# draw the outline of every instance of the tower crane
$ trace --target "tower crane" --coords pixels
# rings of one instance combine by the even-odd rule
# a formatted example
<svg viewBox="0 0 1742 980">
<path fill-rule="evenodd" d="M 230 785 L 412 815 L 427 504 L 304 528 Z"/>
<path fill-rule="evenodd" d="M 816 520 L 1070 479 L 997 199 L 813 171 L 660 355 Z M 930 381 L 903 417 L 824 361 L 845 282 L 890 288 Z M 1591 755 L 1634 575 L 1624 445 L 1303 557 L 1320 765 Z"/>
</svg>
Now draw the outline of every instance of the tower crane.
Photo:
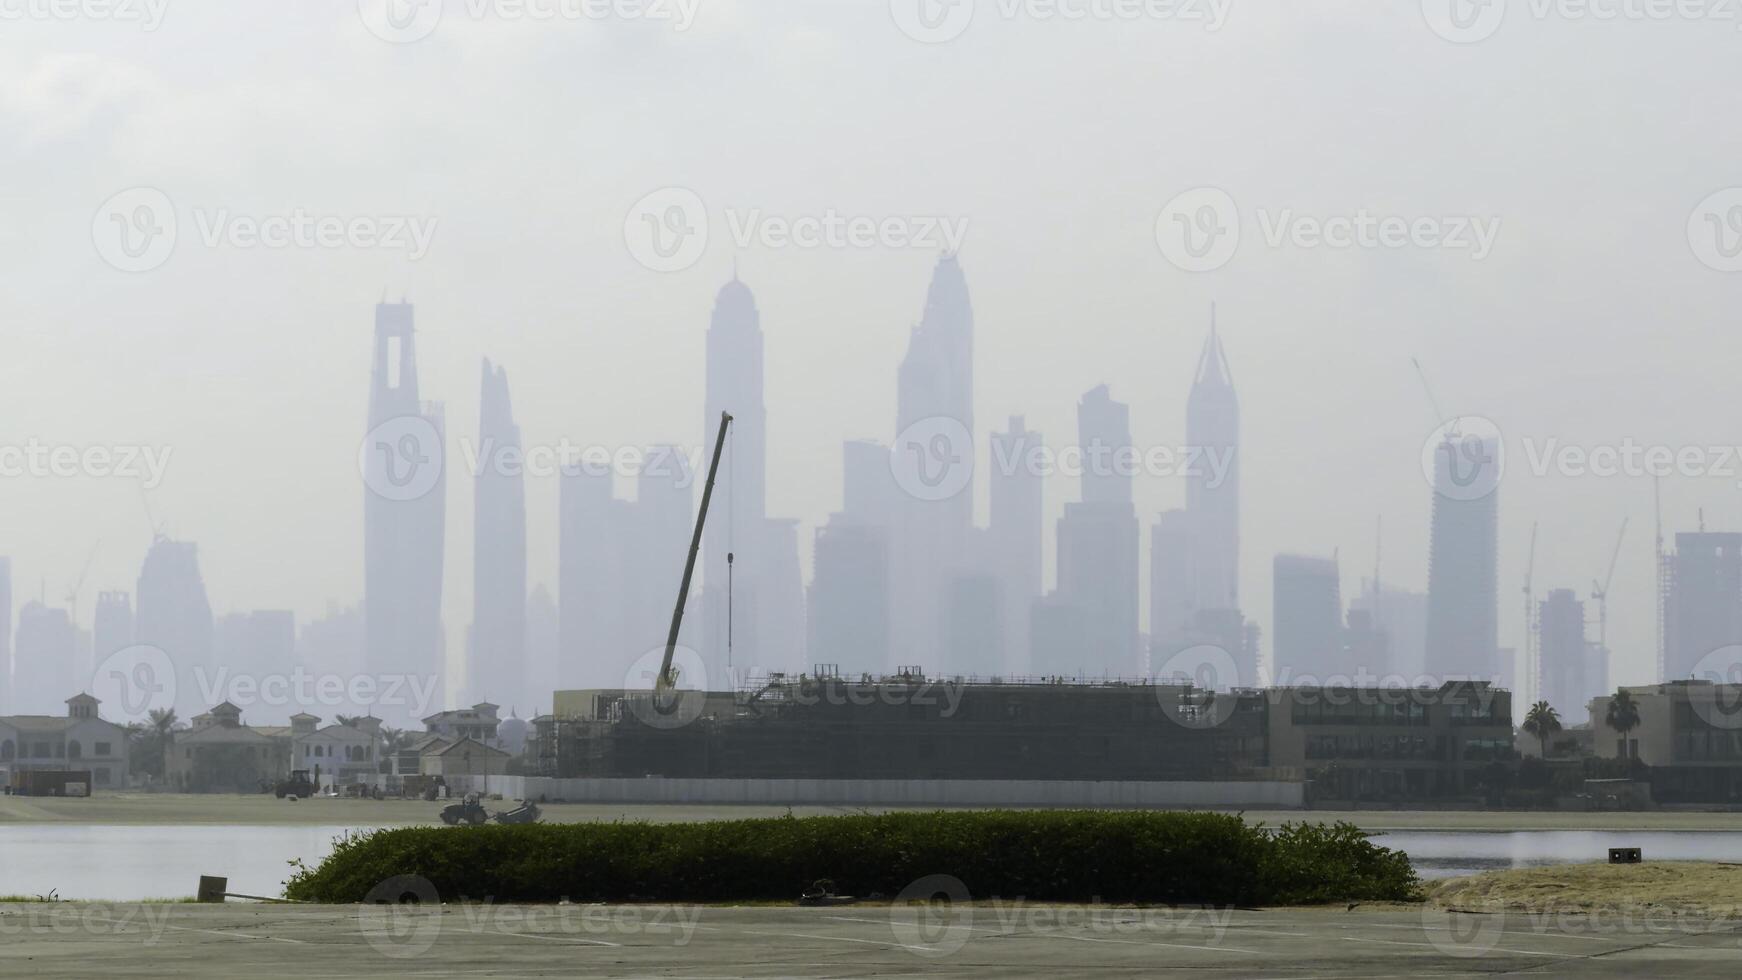
<svg viewBox="0 0 1742 980">
<path fill-rule="evenodd" d="M 1541 682 L 1540 652 L 1537 634 L 1537 610 L 1534 600 L 1533 577 L 1539 522 L 1533 521 L 1523 588 L 1525 620 L 1525 627 L 1523 668 L 1529 681 L 1530 687 L 1528 700 L 1532 702 L 1539 697 Z"/>
<path fill-rule="evenodd" d="M 1599 631 L 1598 642 L 1606 654 L 1608 649 L 1606 637 L 1607 621 L 1607 600 L 1620 553 L 1628 522 L 1625 517 L 1621 524 L 1605 577 L 1601 584 L 1593 581 L 1592 599 L 1598 604 L 1599 620 Z"/>
<path fill-rule="evenodd" d="M 655 681 L 654 692 L 655 708 L 659 709 L 659 698 L 675 686 L 672 663 L 681 627 L 685 606 L 689 595 L 694 569 L 702 542 L 703 531 L 729 429 L 734 419 L 728 412 L 722 412 L 716 443 L 705 484 L 665 648 L 661 668 Z"/>
</svg>

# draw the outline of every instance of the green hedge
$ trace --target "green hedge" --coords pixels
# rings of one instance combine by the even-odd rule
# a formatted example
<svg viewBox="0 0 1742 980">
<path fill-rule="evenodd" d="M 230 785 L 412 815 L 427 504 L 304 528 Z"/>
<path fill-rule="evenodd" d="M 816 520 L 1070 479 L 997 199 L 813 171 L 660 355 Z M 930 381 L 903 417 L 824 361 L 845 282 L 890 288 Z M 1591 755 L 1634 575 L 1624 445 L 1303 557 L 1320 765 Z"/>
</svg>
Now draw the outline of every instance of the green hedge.
<svg viewBox="0 0 1742 980">
<path fill-rule="evenodd" d="M 761 819 L 683 824 L 611 823 L 388 829 L 339 839 L 332 855 L 316 867 L 297 867 L 285 890 L 291 899 L 332 903 L 362 902 L 382 883 L 402 875 L 427 879 L 441 899 L 510 902 L 709 902 L 794 900 L 815 881 L 831 880 L 837 894 L 895 897 L 916 880 L 943 874 L 959 879 L 972 897 L 1072 902 L 1248 905 L 1357 900 L 1410 900 L 1418 884 L 1406 855 L 1376 846 L 1355 827 L 1291 824 L 1272 831 L 1227 814 L 1126 811 L 975 811 Z"/>
</svg>

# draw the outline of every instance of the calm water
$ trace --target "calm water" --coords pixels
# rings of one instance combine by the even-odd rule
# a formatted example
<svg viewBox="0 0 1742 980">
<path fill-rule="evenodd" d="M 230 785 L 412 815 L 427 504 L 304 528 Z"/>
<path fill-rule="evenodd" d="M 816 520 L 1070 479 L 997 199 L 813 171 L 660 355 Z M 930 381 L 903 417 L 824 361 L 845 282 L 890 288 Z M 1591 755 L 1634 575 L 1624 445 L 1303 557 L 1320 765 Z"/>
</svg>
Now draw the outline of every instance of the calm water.
<svg viewBox="0 0 1742 980">
<path fill-rule="evenodd" d="M 271 897 L 281 896 L 292 857 L 312 863 L 330 853 L 332 839 L 353 828 L 336 826 L 108 826 L 82 825 L 0 826 L 0 895 L 43 895 L 56 888 L 60 898 L 123 901 L 150 898 L 192 897 L 202 873 L 227 877 L 231 892 Z"/>
<path fill-rule="evenodd" d="M 228 877 L 232 892 L 269 896 L 280 895 L 293 857 L 312 863 L 329 853 L 332 839 L 353 828 L 338 826 L 156 826 L 28 825 L 0 827 L 0 894 L 43 895 L 54 889 L 62 899 L 128 900 L 193 896 L 201 873 Z M 1642 847 L 1647 860 L 1713 860 L 1742 862 L 1742 831 L 1694 832 L 1614 832 L 1592 831 L 1454 832 L 1388 832 L 1375 839 L 1381 846 L 1407 851 L 1423 878 L 1440 878 L 1502 868 L 1606 860 L 1608 847 Z"/>
<path fill-rule="evenodd" d="M 1454 833 L 1399 831 L 1381 835 L 1374 839 L 1381 846 L 1406 851 L 1422 878 L 1454 877 L 1489 870 L 1606 860 L 1609 847 L 1641 847 L 1646 860 L 1692 860 L 1742 862 L 1742 831 L 1631 832 L 1601 831 L 1458 832 Z"/>
</svg>

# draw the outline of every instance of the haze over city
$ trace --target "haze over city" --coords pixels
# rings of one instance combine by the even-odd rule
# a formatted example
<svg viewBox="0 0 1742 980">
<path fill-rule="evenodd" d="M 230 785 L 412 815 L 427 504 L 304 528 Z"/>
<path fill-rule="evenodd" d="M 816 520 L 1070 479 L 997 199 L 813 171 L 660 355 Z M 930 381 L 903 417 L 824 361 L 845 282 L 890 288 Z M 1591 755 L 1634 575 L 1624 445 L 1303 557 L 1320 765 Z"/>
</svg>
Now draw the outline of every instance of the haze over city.
<svg viewBox="0 0 1742 980">
<path fill-rule="evenodd" d="M 1533 588 L 1592 592 L 1628 519 L 1608 606 L 1613 683 L 1656 680 L 1652 477 L 1584 473 L 1550 457 L 1561 446 L 1696 449 L 1702 462 L 1661 479 L 1664 532 L 1742 529 L 1736 432 L 1721 372 L 1736 292 L 1727 188 L 1738 184 L 1732 22 L 1538 16 L 1520 5 L 1490 37 L 1448 39 L 1416 3 L 1233 4 L 1220 23 L 1186 16 L 1066 19 L 987 4 L 958 35 L 916 39 L 896 4 L 704 1 L 689 22 L 648 17 L 532 18 L 449 10 L 424 38 L 381 38 L 366 5 L 335 1 L 289 8 L 169 4 L 159 26 L 22 16 L 0 35 L 0 158 L 9 174 L 1 288 L 14 349 L 0 367 L 11 445 L 148 447 L 162 467 L 143 478 L 22 472 L 0 481 L 15 606 L 72 592 L 85 629 L 99 591 L 134 590 L 154 531 L 194 544 L 214 613 L 291 609 L 300 625 L 363 599 L 364 486 L 360 476 L 378 301 L 414 305 L 420 397 L 445 402 L 447 473 L 440 609 L 449 680 L 461 680 L 474 605 L 474 488 L 462 441 L 478 439 L 481 362 L 505 369 L 523 446 L 682 447 L 694 458 L 712 441 L 703 363 L 720 290 L 737 277 L 761 314 L 769 515 L 795 519 L 799 572 L 811 583 L 814 535 L 842 505 L 842 442 L 896 437 L 898 374 L 941 257 L 957 259 L 972 306 L 973 511 L 989 521 L 988 435 L 1016 415 L 1057 449 L 1077 441 L 1079 400 L 1102 384 L 1128 409 L 1134 447 L 1179 447 L 1212 308 L 1240 403 L 1239 597 L 1269 659 L 1274 555 L 1338 556 L 1345 601 L 1371 576 L 1381 516 L 1385 583 L 1425 592 L 1432 493 L 1422 462 L 1440 418 L 1492 419 L 1508 452 L 1498 496 L 1498 645 L 1524 647 L 1522 589 L 1532 524 L 1538 524 Z M 162 195 L 177 218 L 174 250 L 131 272 L 104 255 L 105 208 L 137 191 Z M 558 478 L 526 479 L 527 584 L 558 595 Z M 1140 629 L 1152 630 L 1150 525 L 1187 499 L 1181 476 L 1136 476 Z M 1226 201 L 1239 219 L 1238 249 L 1206 259 L 1169 249 L 1170 220 Z M 637 221 L 697 200 L 709 223 L 704 243 L 669 263 L 636 243 Z M 1045 481 L 1043 589 L 1056 588 L 1056 524 L 1081 491 L 1062 473 Z M 345 230 L 336 243 L 295 238 L 324 219 Z M 275 221 L 292 235 L 281 248 L 255 242 Z M 675 596 L 681 552 L 662 564 Z M 1337 246 L 1340 219 L 1361 242 Z"/>
</svg>

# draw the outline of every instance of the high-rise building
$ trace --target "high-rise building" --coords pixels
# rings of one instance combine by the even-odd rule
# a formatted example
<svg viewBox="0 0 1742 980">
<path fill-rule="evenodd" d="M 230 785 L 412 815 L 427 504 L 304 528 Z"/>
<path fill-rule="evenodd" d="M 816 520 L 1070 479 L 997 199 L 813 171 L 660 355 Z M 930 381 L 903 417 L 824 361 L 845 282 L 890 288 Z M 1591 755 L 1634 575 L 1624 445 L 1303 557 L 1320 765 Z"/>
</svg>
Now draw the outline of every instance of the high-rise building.
<svg viewBox="0 0 1742 980">
<path fill-rule="evenodd" d="M 706 529 L 699 573 L 703 584 L 699 654 L 714 683 L 724 682 L 728 675 L 767 670 L 795 670 L 801 665 L 805 649 L 804 592 L 799 573 L 797 530 L 794 522 L 767 516 L 767 416 L 764 377 L 764 338 L 755 299 L 749 288 L 735 276 L 717 295 L 706 339 L 706 378 L 703 427 L 704 446 L 711 451 L 723 412 L 733 418 Z"/>
<path fill-rule="evenodd" d="M 1336 560 L 1292 555 L 1277 555 L 1273 562 L 1272 677 L 1277 686 L 1324 685 L 1330 677 L 1353 676 L 1344 660 L 1345 640 L 1338 564 Z"/>
<path fill-rule="evenodd" d="M 539 584 L 532 589 L 528 599 L 527 612 L 528 702 L 523 705 L 509 705 L 527 717 L 533 717 L 552 708 L 554 692 L 558 689 L 558 667 L 560 644 L 560 616 L 556 601 L 545 585 Z"/>
<path fill-rule="evenodd" d="M 0 555 L 0 711 L 12 711 L 17 706 L 14 697 L 12 626 L 13 608 L 10 557 Z"/>
<path fill-rule="evenodd" d="M 919 324 L 913 328 L 897 377 L 896 443 L 892 448 L 895 467 L 912 463 L 925 474 L 959 473 L 962 478 L 940 483 L 937 495 L 911 486 L 896 495 L 892 518 L 893 643 L 906 666 L 937 667 L 943 660 L 942 644 L 947 633 L 943 609 L 949 579 L 969 569 L 963 560 L 974 518 L 974 316 L 966 280 L 956 255 L 944 255 L 936 263 Z"/>
<path fill-rule="evenodd" d="M 1375 629 L 1385 635 L 1388 652 L 1388 673 L 1405 686 L 1415 686 L 1425 673 L 1427 596 L 1421 593 L 1381 586 L 1376 595 L 1371 580 L 1364 580 L 1361 593 L 1350 602 L 1350 613 L 1363 612 L 1370 616 Z"/>
<path fill-rule="evenodd" d="M 1239 404 L 1212 307 L 1211 328 L 1201 353 L 1187 407 L 1187 449 L 1196 458 L 1187 460 L 1186 511 L 1194 540 L 1188 565 L 1192 581 L 1192 608 L 1197 609 L 1239 609 Z"/>
<path fill-rule="evenodd" d="M 1668 557 L 1669 571 L 1668 593 L 1664 602 L 1665 681 L 1693 679 L 1735 684 L 1733 672 L 1742 662 L 1742 533 L 1701 531 L 1676 534 L 1674 554 Z"/>
<path fill-rule="evenodd" d="M 506 371 L 485 359 L 482 367 L 480 437 L 474 497 L 473 612 L 464 703 L 490 701 L 510 705 L 527 705 L 528 672 L 526 651 L 527 563 L 526 503 L 523 473 L 518 464 L 522 449 L 520 431 L 514 419 Z"/>
<path fill-rule="evenodd" d="M 812 665 L 832 664 L 846 676 L 883 673 L 891 669 L 890 626 L 891 622 L 889 532 L 883 524 L 859 520 L 845 512 L 836 514 L 814 535 L 813 578 L 809 594 L 808 659 Z"/>
<path fill-rule="evenodd" d="M 380 303 L 376 308 L 367 443 L 363 448 L 365 561 L 364 609 L 366 670 L 378 678 L 415 678 L 444 692 L 446 667 L 441 608 L 445 539 L 445 416 L 440 404 L 420 401 L 415 344 L 414 309 L 410 303 Z M 446 693 L 438 693 L 437 704 L 445 704 Z"/>
<path fill-rule="evenodd" d="M 629 519 L 627 504 L 614 498 L 612 472 L 578 464 L 565 468 L 560 483 L 558 608 L 560 657 L 556 672 L 558 689 L 619 686 L 624 659 L 627 643 L 622 629 L 626 586 L 622 577 L 621 535 L 613 531 Z"/>
<path fill-rule="evenodd" d="M 1003 652 L 988 669 L 995 673 L 1025 674 L 1029 668 L 1030 608 L 1043 592 L 1044 558 L 1044 531 L 1043 470 L 1035 462 L 1045 445 L 1040 434 L 1027 429 L 1023 417 L 1011 417 L 1007 430 L 991 434 L 990 521 L 986 536 L 990 568 L 997 579 Z"/>
<path fill-rule="evenodd" d="M 93 656 L 95 663 L 100 665 L 107 657 L 131 645 L 134 641 L 134 619 L 130 593 L 123 591 L 103 591 L 98 594 L 94 613 L 92 635 Z"/>
<path fill-rule="evenodd" d="M 1087 632 L 1080 640 L 1085 676 L 1134 677 L 1147 672 L 1148 658 L 1138 656 L 1139 527 L 1131 495 L 1132 472 L 1126 467 L 1098 463 L 1095 447 L 1107 447 L 1100 459 L 1110 462 L 1116 453 L 1132 451 L 1128 406 L 1113 400 L 1104 384 L 1088 392 L 1079 404 L 1079 438 L 1085 461 L 1081 502 L 1069 503 L 1057 528 L 1058 600 L 1081 607 Z"/>
<path fill-rule="evenodd" d="M 1499 447 L 1490 437 L 1453 433 L 1435 449 L 1435 479 L 1430 540 L 1425 675 L 1443 679 L 1492 679 L 1498 672 L 1497 514 Z"/>
<path fill-rule="evenodd" d="M 14 708 L 21 714 L 47 714 L 53 706 L 65 701 L 67 692 L 88 684 L 90 679 L 75 677 L 76 631 L 66 609 L 46 607 L 41 601 L 31 600 L 19 610 L 14 667 Z"/>
<path fill-rule="evenodd" d="M 1552 589 L 1538 605 L 1537 636 L 1542 688 L 1538 698 L 1549 701 L 1563 719 L 1585 719 L 1590 700 L 1610 692 L 1608 684 L 1607 651 L 1586 637 L 1585 606 L 1570 589 Z"/>
<path fill-rule="evenodd" d="M 246 676 L 261 684 L 268 678 L 292 678 L 298 668 L 296 622 L 294 612 L 287 610 L 255 610 L 222 615 L 216 620 L 214 628 L 215 662 L 233 676 Z M 303 710 L 309 710 L 317 704 L 298 705 Z M 296 713 L 294 708 L 282 714 Z"/>
<path fill-rule="evenodd" d="M 175 708 L 180 717 L 191 718 L 212 706 L 200 703 L 218 682 L 214 652 L 214 619 L 199 567 L 196 544 L 158 536 L 147 552 L 136 586 L 137 605 L 134 632 L 135 642 L 161 648 L 176 669 Z"/>
</svg>

